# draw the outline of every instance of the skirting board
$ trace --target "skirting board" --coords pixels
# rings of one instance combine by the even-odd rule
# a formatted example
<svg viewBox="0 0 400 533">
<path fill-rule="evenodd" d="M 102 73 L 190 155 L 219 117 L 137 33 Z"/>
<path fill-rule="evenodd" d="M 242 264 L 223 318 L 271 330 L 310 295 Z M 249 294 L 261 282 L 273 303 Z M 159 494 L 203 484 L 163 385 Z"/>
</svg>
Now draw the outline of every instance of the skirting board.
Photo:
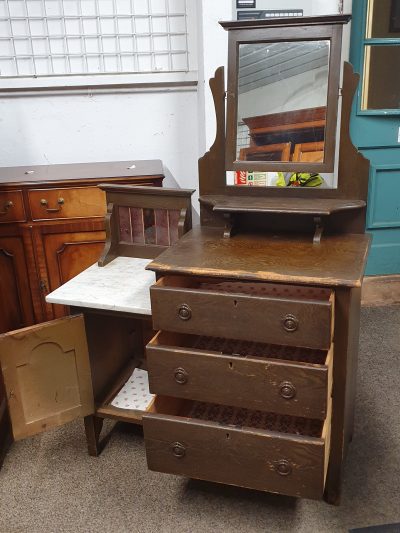
<svg viewBox="0 0 400 533">
<path fill-rule="evenodd" d="M 362 293 L 362 306 L 378 306 L 400 304 L 400 275 L 391 275 L 389 276 L 368 276 L 364 278 Z"/>
</svg>

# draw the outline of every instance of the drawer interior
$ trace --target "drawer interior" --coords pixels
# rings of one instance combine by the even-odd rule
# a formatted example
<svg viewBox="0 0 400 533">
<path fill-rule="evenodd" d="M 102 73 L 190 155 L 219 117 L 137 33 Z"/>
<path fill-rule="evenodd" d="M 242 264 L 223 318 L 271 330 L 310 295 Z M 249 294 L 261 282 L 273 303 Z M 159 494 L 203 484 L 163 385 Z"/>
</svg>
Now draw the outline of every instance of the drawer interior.
<svg viewBox="0 0 400 533">
<path fill-rule="evenodd" d="M 182 408 L 181 415 L 189 418 L 213 422 L 219 425 L 231 426 L 237 428 L 259 429 L 268 431 L 319 438 L 322 437 L 324 421 L 264 412 L 256 410 L 211 404 L 203 402 L 192 402 Z"/>
<path fill-rule="evenodd" d="M 261 297 L 269 297 L 296 300 L 329 302 L 332 298 L 332 291 L 325 288 L 271 283 L 243 281 L 219 280 L 208 278 L 177 276 L 165 276 L 158 281 L 156 287 L 186 288 L 229 294 L 240 294 Z"/>
<path fill-rule="evenodd" d="M 172 398 L 162 397 L 156 397 L 161 399 L 153 412 L 158 416 L 166 415 L 181 418 L 186 420 L 210 422 L 218 426 L 223 426 L 229 428 L 248 430 L 255 429 L 263 431 L 280 433 L 289 435 L 300 436 L 315 438 L 324 438 L 328 421 L 293 416 L 283 415 L 242 408 L 189 400 L 177 400 Z"/>
<path fill-rule="evenodd" d="M 162 331 L 150 342 L 151 346 L 165 346 L 177 348 L 185 348 L 191 350 L 198 350 L 217 353 L 223 355 L 234 357 L 269 359 L 281 360 L 318 365 L 328 365 L 331 354 L 331 350 L 323 350 L 268 344 L 259 342 L 245 341 L 197 335 L 188 335 Z"/>
</svg>

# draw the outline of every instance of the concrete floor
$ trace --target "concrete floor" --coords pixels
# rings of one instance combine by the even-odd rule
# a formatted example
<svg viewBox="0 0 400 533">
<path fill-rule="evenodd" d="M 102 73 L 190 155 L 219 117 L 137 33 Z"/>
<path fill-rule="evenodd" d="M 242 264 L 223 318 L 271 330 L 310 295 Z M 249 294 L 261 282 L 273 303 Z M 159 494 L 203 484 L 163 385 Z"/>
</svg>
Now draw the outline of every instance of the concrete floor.
<svg viewBox="0 0 400 533">
<path fill-rule="evenodd" d="M 144 448 L 140 429 L 124 425 L 117 426 L 107 447 L 98 459 L 87 456 L 82 422 L 72 423 L 65 427 L 13 445 L 0 472 L 0 533 L 145 533 L 294 532 L 299 533 L 344 532 L 354 528 L 400 521 L 400 306 L 389 307 L 364 309 L 362 315 L 360 357 L 355 436 L 351 447 L 345 474 L 342 505 L 336 508 L 321 502 L 300 500 L 149 472 L 146 467 Z"/>
</svg>

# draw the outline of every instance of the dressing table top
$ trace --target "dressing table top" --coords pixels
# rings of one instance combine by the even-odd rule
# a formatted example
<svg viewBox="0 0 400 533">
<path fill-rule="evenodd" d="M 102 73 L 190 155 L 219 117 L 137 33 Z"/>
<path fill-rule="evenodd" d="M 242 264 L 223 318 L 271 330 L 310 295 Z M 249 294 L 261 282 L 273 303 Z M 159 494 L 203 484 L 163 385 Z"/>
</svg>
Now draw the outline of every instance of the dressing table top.
<svg viewBox="0 0 400 533">
<path fill-rule="evenodd" d="M 360 287 L 370 242 L 370 236 L 363 234 L 324 235 L 319 245 L 314 245 L 310 234 L 303 236 L 298 234 L 272 235 L 239 234 L 230 238 L 223 238 L 221 228 L 196 227 L 182 238 L 179 242 L 156 258 L 147 268 L 157 272 L 220 277 L 248 280 L 293 283 L 323 286 L 331 286 Z"/>
<path fill-rule="evenodd" d="M 103 268 L 95 264 L 84 271 L 48 295 L 45 300 L 49 303 L 71 306 L 122 312 L 151 316 L 151 309 L 149 288 L 155 281 L 154 273 L 144 269 L 152 260 L 146 259 L 123 257 L 118 257 Z"/>
</svg>

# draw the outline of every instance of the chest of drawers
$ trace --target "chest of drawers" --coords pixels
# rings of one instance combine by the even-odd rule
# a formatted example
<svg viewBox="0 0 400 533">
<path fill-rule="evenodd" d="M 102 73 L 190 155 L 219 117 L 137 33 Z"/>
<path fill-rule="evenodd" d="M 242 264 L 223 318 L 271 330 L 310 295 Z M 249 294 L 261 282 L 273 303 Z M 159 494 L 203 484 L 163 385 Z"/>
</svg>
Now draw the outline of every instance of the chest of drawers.
<svg viewBox="0 0 400 533">
<path fill-rule="evenodd" d="M 369 239 L 363 235 L 328 237 L 317 248 L 309 239 L 296 236 L 281 247 L 281 268 L 278 273 L 271 263 L 278 253 L 277 245 L 267 237 L 239 236 L 224 240 L 219 229 L 198 227 L 189 233 L 170 250 L 158 257 L 149 267 L 157 273 L 158 280 L 150 289 L 154 330 L 160 330 L 147 346 L 147 363 L 151 392 L 179 400 L 167 405 L 164 411 L 144 415 L 144 431 L 149 469 L 298 497 L 323 498 L 333 503 L 338 499 L 343 458 L 352 432 L 353 402 L 358 333 L 357 324 L 360 302 L 360 281 Z M 241 252 L 251 246 L 252 256 L 243 269 Z M 287 246 L 292 250 L 297 261 L 285 260 Z M 321 274 L 318 281 L 312 275 L 318 264 Z M 320 267 L 322 258 L 329 270 Z"/>
</svg>

